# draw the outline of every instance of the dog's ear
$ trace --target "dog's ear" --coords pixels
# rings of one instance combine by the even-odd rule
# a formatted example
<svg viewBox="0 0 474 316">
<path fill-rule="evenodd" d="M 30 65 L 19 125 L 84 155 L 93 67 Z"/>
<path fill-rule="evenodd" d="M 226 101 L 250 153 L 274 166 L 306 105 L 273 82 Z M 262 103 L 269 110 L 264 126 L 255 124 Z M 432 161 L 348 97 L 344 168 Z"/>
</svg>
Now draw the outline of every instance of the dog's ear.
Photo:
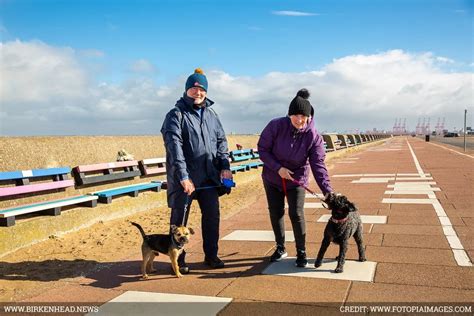
<svg viewBox="0 0 474 316">
<path fill-rule="evenodd" d="M 358 210 L 354 203 L 353 203 L 349 201 L 347 201 L 347 204 L 349 212 L 353 212 Z"/>
<path fill-rule="evenodd" d="M 171 232 L 174 233 L 176 232 L 177 228 L 177 226 L 175 225 L 171 225 L 170 228 L 171 228 Z"/>
<path fill-rule="evenodd" d="M 189 231 L 191 235 L 194 235 L 195 232 L 194 231 L 192 228 L 188 228 Z"/>
</svg>

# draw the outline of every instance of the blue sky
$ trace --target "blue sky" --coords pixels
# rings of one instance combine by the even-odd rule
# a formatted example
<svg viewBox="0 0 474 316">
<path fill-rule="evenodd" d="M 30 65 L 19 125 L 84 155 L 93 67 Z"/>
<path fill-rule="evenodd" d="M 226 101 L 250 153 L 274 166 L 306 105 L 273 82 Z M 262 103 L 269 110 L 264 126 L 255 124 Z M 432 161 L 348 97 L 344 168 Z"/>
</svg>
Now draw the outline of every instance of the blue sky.
<svg viewBox="0 0 474 316">
<path fill-rule="evenodd" d="M 418 117 L 447 117 L 448 127 L 461 127 L 452 109 L 455 102 L 460 109 L 468 105 L 467 97 L 472 96 L 473 32 L 472 25 L 473 1 L 389 1 L 112 1 L 24 1 L 0 0 L 1 12 L 0 30 L 4 60 L 2 77 L 16 79 L 21 77 L 9 63 L 23 57 L 35 66 L 26 70 L 32 79 L 18 84 L 37 84 L 38 94 L 23 100 L 4 91 L 0 122 L 22 119 L 14 110 L 21 108 L 33 117 L 40 115 L 45 123 L 25 132 L 14 130 L 17 124 L 0 128 L 1 134 L 62 134 L 117 133 L 127 113 L 134 110 L 133 104 L 125 104 L 120 96 L 138 93 L 128 101 L 150 107 L 155 100 L 160 113 L 151 118 L 148 111 L 137 114 L 126 133 L 157 133 L 157 124 L 181 93 L 185 78 L 197 67 L 202 67 L 214 82 L 210 81 L 209 97 L 221 104 L 224 124 L 228 123 L 230 132 L 259 132 L 271 117 L 285 114 L 288 103 L 302 85 L 312 87 L 313 103 L 321 109 L 320 130 L 389 129 L 396 117 L 407 117 L 413 128 Z M 408 101 L 412 104 L 400 104 L 406 97 L 383 101 L 380 109 L 407 107 L 406 111 L 387 113 L 383 120 L 378 115 L 361 121 L 358 116 L 367 118 L 366 108 L 375 108 L 376 96 L 363 100 L 365 92 L 382 79 L 387 59 L 391 63 L 386 76 L 398 76 L 399 91 L 424 91 L 428 94 L 413 94 Z M 55 130 L 47 125 L 54 117 L 45 102 L 60 104 L 75 113 L 101 107 L 105 101 L 107 110 L 120 109 L 124 116 L 112 118 L 104 124 L 108 130 L 101 129 L 99 124 L 80 129 L 86 118 L 78 114 L 76 120 Z M 50 69 L 43 70 L 31 61 L 36 58 L 54 61 L 72 73 L 80 75 L 83 81 L 64 87 L 64 79 Z M 354 90 L 346 101 L 358 100 L 347 109 L 335 95 L 322 94 L 328 85 L 333 89 Z M 250 121 L 247 128 L 232 123 L 232 111 L 223 108 L 236 102 L 247 106 L 238 107 L 241 118 Z M 438 88 L 443 96 L 435 110 L 422 102 Z M 372 67 L 374 62 L 378 65 L 359 79 L 350 76 L 362 63 Z M 417 82 L 403 82 L 403 77 L 414 77 L 410 69 L 419 67 L 422 74 Z M 328 123 L 339 109 L 351 114 Z M 148 101 L 139 100 L 138 88 L 150 93 Z M 58 86 L 57 91 L 40 88 L 45 81 Z M 427 88 L 425 78 L 437 78 L 440 73 L 444 76 Z M 412 115 L 408 108 L 419 103 L 419 109 Z M 374 86 L 382 99 L 384 87 Z M 94 91 L 86 101 L 77 97 Z M 42 101 L 41 114 L 33 111 Z M 397 63 L 408 72 L 398 72 Z M 37 73 L 50 73 L 51 77 L 43 77 Z M 266 109 L 262 113 L 248 107 Z M 366 78 L 373 73 L 381 78 Z M 471 91 L 464 91 L 471 83 Z M 360 126 L 352 122 L 357 118 Z M 356 86 L 366 87 L 357 91 Z M 134 124 L 142 127 L 134 130 Z M 345 86 L 350 80 L 350 89 Z"/>
</svg>

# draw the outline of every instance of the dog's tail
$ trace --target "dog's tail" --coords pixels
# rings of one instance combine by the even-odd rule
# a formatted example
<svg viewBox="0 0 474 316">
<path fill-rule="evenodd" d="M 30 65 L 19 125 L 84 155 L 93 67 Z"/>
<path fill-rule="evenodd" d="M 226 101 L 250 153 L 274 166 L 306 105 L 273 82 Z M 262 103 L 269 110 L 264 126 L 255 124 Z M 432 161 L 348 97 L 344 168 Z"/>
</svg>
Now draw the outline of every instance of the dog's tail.
<svg viewBox="0 0 474 316">
<path fill-rule="evenodd" d="M 146 238 L 146 234 L 142 227 L 138 223 L 132 222 L 131 223 L 132 225 L 138 228 L 141 234 L 144 239 Z"/>
</svg>

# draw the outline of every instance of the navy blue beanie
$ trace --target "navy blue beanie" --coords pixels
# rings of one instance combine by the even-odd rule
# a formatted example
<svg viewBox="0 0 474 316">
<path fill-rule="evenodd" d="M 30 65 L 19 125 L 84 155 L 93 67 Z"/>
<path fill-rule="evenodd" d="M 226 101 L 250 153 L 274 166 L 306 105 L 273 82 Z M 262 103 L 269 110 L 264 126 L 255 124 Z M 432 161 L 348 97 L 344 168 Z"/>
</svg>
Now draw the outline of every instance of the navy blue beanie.
<svg viewBox="0 0 474 316">
<path fill-rule="evenodd" d="M 189 76 L 186 82 L 185 89 L 185 91 L 193 87 L 199 87 L 203 89 L 207 92 L 208 86 L 208 82 L 206 76 L 205 76 L 203 71 L 199 68 L 197 68 L 193 74 Z"/>
</svg>

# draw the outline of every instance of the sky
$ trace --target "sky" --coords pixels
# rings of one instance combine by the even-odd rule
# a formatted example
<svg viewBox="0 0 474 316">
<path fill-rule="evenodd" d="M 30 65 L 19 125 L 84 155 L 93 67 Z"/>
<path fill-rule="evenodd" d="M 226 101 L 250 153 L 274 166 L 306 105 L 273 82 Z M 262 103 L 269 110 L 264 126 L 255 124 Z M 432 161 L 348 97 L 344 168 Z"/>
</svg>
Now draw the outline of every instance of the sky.
<svg viewBox="0 0 474 316">
<path fill-rule="evenodd" d="M 271 119 L 286 115 L 289 104 L 299 89 L 306 88 L 311 92 L 310 102 L 314 106 L 316 127 L 321 132 L 363 132 L 374 129 L 391 131 L 396 120 L 406 121 L 406 128 L 414 130 L 418 122 L 430 119 L 432 131 L 439 120 L 445 119 L 445 129 L 462 129 L 464 109 L 468 109 L 467 126 L 473 126 L 474 61 L 473 56 L 473 1 L 442 0 L 350 0 L 328 1 L 228 0 L 224 1 L 144 0 L 133 1 L 115 0 L 0 0 L 0 136 L 74 135 L 158 135 L 166 114 L 183 94 L 186 78 L 198 67 L 203 69 L 209 81 L 208 95 L 227 133 L 260 133 Z"/>
</svg>

